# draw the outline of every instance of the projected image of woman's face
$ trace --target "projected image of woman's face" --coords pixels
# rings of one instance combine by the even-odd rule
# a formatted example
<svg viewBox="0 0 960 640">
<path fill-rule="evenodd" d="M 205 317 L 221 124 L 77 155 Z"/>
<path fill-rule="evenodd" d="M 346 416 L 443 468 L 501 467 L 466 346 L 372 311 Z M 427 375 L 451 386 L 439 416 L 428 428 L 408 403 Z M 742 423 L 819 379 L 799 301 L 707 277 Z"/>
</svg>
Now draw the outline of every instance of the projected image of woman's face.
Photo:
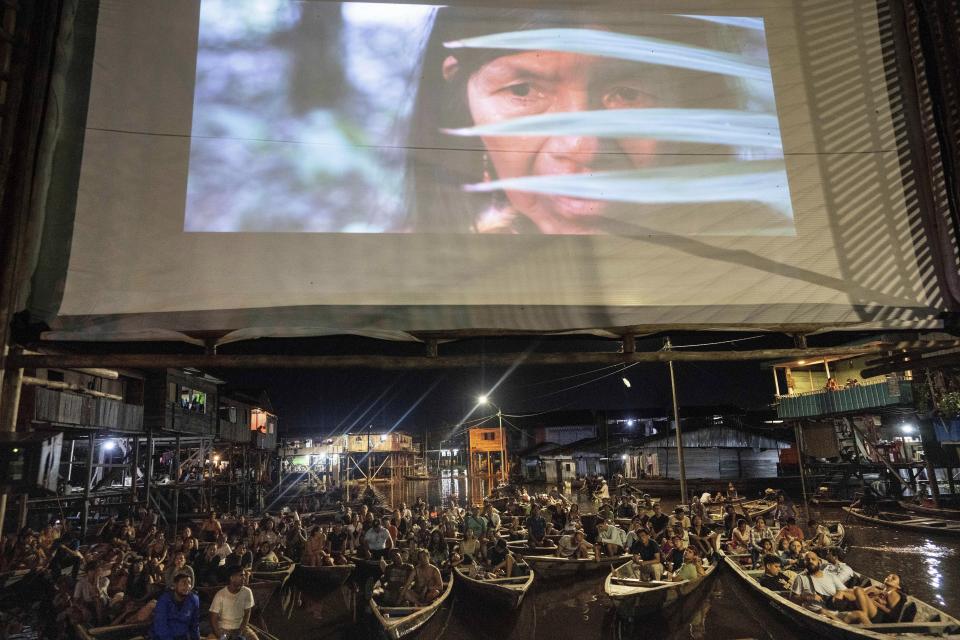
<svg viewBox="0 0 960 640">
<path fill-rule="evenodd" d="M 636 72 L 638 65 L 617 63 L 601 57 L 562 52 L 533 51 L 498 57 L 480 67 L 467 81 L 467 102 L 474 125 L 485 125 L 512 119 L 554 113 L 577 112 L 607 109 L 631 109 L 652 107 L 655 99 Z M 546 136 L 481 136 L 489 161 L 489 170 L 499 179 L 529 176 L 562 175 L 639 168 L 648 163 L 657 143 L 647 139 L 610 140 L 588 135 L 550 135 Z M 506 198 L 516 213 L 529 219 L 541 232 L 556 234 L 594 233 L 595 220 L 613 203 L 565 196 L 506 190 Z M 456 73 L 456 58 L 452 56 L 445 63 L 445 74 Z"/>
</svg>

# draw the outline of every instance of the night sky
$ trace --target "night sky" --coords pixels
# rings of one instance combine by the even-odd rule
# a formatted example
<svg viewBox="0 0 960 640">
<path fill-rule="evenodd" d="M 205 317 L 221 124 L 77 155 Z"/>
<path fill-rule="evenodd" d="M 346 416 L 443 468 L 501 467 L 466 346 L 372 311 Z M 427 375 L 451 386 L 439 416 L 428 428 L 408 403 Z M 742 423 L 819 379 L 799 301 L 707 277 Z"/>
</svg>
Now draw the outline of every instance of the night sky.
<svg viewBox="0 0 960 640">
<path fill-rule="evenodd" d="M 509 373 L 502 368 L 407 371 L 349 370 L 273 370 L 265 371 L 225 370 L 212 372 L 233 385 L 266 388 L 279 417 L 282 437 L 301 434 L 316 435 L 368 427 L 395 427 L 414 432 L 456 423 L 469 415 L 479 394 L 489 390 L 492 400 L 507 414 L 524 414 L 566 409 L 614 410 L 623 409 L 662 408 L 665 416 L 670 410 L 669 368 L 663 363 L 642 363 L 622 372 L 619 367 L 603 368 L 596 365 L 558 366 L 519 366 Z M 758 362 L 704 363 L 683 362 L 675 364 L 681 413 L 683 406 L 726 405 L 749 409 L 761 408 L 773 402 L 774 392 L 771 373 Z M 441 349 L 441 354 L 453 352 L 519 352 L 531 347 L 544 351 L 612 351 L 618 347 L 613 341 L 584 340 L 547 343 L 514 338 L 508 341 L 461 344 Z M 786 337 L 779 336 L 714 347 L 719 349 L 793 346 Z M 676 345 L 728 339 L 730 334 L 700 334 L 674 337 Z M 355 342 L 335 351 L 356 352 L 376 351 L 376 345 L 360 345 Z M 637 351 L 655 350 L 662 337 L 649 344 L 638 342 Z M 405 345 L 401 349 L 423 349 L 422 345 Z M 624 375 L 632 382 L 628 389 L 621 380 Z M 284 343 L 284 352 L 292 343 Z"/>
</svg>

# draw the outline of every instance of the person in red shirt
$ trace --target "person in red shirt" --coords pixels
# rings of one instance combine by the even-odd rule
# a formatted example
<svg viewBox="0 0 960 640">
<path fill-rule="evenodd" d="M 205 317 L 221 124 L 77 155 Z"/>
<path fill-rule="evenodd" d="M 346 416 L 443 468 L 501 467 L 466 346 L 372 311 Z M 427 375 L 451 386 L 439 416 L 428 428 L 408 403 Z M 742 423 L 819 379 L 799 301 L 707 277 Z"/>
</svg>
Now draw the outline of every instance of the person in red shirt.
<svg viewBox="0 0 960 640">
<path fill-rule="evenodd" d="M 795 517 L 789 517 L 787 520 L 787 524 L 781 529 L 777 537 L 779 538 L 784 537 L 790 540 L 796 539 L 802 541 L 804 540 L 804 534 L 801 528 L 797 524 Z"/>
</svg>

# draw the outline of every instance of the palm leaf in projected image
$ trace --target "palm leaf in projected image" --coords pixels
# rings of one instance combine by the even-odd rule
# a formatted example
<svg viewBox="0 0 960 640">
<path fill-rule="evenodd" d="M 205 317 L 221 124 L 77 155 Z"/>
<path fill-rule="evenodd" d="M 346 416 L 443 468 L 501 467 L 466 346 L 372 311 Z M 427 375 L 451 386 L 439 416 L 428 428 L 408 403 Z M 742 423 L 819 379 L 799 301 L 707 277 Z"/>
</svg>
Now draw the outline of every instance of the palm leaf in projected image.
<svg viewBox="0 0 960 640">
<path fill-rule="evenodd" d="M 678 16 L 706 22 L 756 31 L 764 31 L 764 20 L 761 18 L 730 16 L 710 15 L 674 14 Z"/>
<path fill-rule="evenodd" d="M 507 190 L 573 197 L 577 198 L 651 204 L 664 204 L 748 201 L 762 202 L 774 207 L 787 217 L 792 217 L 785 166 L 782 160 L 757 160 L 693 165 L 621 171 L 568 174 L 556 174 L 510 178 L 463 186 L 466 191 L 483 192 Z"/>
<path fill-rule="evenodd" d="M 769 66 L 756 63 L 742 56 L 653 38 L 588 29 L 557 28 L 507 32 L 447 42 L 445 46 L 452 49 L 465 48 L 523 50 L 550 50 L 628 60 L 650 64 L 662 65 L 772 82 Z"/>
<path fill-rule="evenodd" d="M 616 110 L 553 113 L 513 119 L 462 129 L 444 130 L 449 134 L 460 136 L 593 136 L 611 138 L 641 138 L 668 141 L 726 145 L 740 147 L 759 147 L 782 152 L 778 121 L 776 115 L 730 110 L 693 109 L 620 109 Z"/>
</svg>

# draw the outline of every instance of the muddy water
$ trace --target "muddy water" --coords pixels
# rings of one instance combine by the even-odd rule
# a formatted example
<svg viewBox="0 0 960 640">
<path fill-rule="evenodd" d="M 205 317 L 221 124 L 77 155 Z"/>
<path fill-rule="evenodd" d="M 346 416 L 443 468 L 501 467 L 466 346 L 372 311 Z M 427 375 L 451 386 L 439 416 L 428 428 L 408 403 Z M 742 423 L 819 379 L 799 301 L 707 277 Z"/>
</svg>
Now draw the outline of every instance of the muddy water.
<svg viewBox="0 0 960 640">
<path fill-rule="evenodd" d="M 549 583 L 537 579 L 519 611 L 507 613 L 484 606 L 483 602 L 455 588 L 450 599 L 416 637 L 432 640 L 535 640 L 649 638 L 730 640 L 752 638 L 784 640 L 810 640 L 810 634 L 799 630 L 753 594 L 726 570 L 719 570 L 701 593 L 670 614 L 647 617 L 630 629 L 618 623 L 602 590 L 603 572 Z M 844 521 L 849 545 L 846 561 L 861 573 L 881 578 L 891 571 L 900 574 L 910 593 L 954 615 L 960 617 L 960 540 L 926 536 L 846 520 L 846 513 L 833 508 L 811 513 L 820 518 Z M 300 594 L 299 603 L 288 597 L 284 606 L 271 606 L 266 616 L 271 630 L 283 639 L 376 638 L 377 629 L 360 606 L 354 619 L 351 609 L 351 591 L 344 589 L 328 595 Z M 398 503 L 422 495 L 431 503 L 451 494 L 464 498 L 481 498 L 488 490 L 485 482 L 469 483 L 462 477 L 429 482 L 406 482 L 392 488 L 380 487 Z"/>
</svg>

